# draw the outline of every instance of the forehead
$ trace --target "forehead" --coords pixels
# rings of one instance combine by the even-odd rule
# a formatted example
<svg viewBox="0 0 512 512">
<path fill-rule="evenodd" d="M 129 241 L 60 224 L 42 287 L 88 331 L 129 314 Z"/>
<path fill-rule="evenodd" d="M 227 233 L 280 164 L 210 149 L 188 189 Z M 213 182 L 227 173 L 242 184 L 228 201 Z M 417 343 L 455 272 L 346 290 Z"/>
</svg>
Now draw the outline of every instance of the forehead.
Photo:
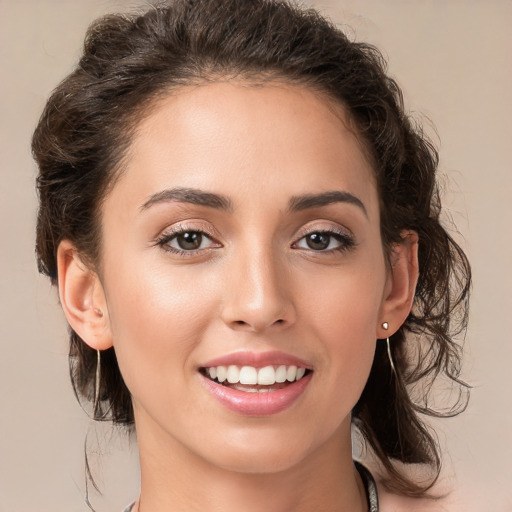
<svg viewBox="0 0 512 512">
<path fill-rule="evenodd" d="M 265 192 L 264 184 L 272 184 L 290 195 L 318 192 L 340 186 L 360 195 L 375 194 L 375 181 L 374 174 L 363 147 L 342 106 L 324 94 L 303 86 L 273 83 L 257 86 L 234 82 L 222 82 L 182 88 L 157 101 L 138 126 L 132 141 L 121 177 L 113 189 L 123 195 L 123 189 L 131 188 L 140 203 L 160 189 L 177 186 L 203 189 L 228 195 L 232 191 Z"/>
</svg>

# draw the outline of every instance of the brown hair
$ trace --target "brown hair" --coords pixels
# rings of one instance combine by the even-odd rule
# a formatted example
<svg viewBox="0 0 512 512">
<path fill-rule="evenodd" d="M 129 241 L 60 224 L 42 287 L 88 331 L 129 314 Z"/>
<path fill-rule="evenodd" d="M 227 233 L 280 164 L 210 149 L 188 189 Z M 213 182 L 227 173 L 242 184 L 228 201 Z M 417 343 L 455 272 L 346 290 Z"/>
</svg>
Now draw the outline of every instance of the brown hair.
<svg viewBox="0 0 512 512">
<path fill-rule="evenodd" d="M 135 127 L 158 97 L 177 87 L 221 78 L 246 78 L 259 82 L 274 79 L 311 86 L 341 103 L 354 121 L 373 162 L 381 203 L 381 228 L 383 243 L 388 255 L 393 242 L 400 242 L 403 229 L 418 232 L 420 272 L 413 309 L 391 342 L 397 374 L 392 372 L 384 345 L 379 342 L 368 382 L 353 412 L 353 420 L 388 472 L 388 486 L 399 493 L 422 496 L 440 473 L 440 456 L 436 441 L 419 415 L 448 415 L 465 406 L 462 399 L 447 413 L 433 411 L 426 403 L 433 381 L 441 375 L 460 385 L 460 348 L 453 338 L 465 329 L 471 269 L 464 254 L 440 223 L 440 202 L 436 182 L 437 152 L 422 132 L 405 114 L 401 92 L 395 81 L 386 75 L 386 65 L 379 51 L 371 45 L 350 41 L 345 34 L 315 11 L 300 9 L 284 1 L 258 0 L 175 0 L 151 9 L 142 15 L 111 15 L 98 20 L 88 29 L 82 57 L 74 71 L 57 87 L 49 99 L 33 138 L 33 154 L 40 168 L 37 183 L 40 199 L 36 246 L 39 269 L 57 283 L 56 251 L 61 240 L 70 239 L 94 268 L 98 268 L 101 239 L 99 206 L 120 169 Z M 134 421 L 130 394 L 123 381 L 113 348 L 102 353 L 101 401 L 93 417 L 128 425 Z M 71 375 L 77 397 L 93 401 L 96 355 L 71 329 L 70 361 Z M 429 464 L 435 471 L 431 482 L 421 486 L 397 469 L 392 461 Z M 423 384 L 418 398 L 411 399 L 411 389 Z"/>
</svg>

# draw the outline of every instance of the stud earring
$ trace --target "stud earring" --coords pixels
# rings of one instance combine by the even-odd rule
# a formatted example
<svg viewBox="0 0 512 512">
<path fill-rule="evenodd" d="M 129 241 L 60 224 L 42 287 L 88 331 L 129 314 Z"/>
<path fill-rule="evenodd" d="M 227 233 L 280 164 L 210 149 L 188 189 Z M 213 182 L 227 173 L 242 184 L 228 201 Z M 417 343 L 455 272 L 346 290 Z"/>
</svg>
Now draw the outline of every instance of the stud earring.
<svg viewBox="0 0 512 512">
<path fill-rule="evenodd" d="M 103 317 L 103 313 L 101 309 L 97 308 L 93 308 L 93 310 L 99 317 Z"/>
<path fill-rule="evenodd" d="M 391 367 L 394 373 L 397 374 L 395 366 L 393 361 L 392 352 L 391 354 L 390 340 L 388 336 L 386 339 L 388 357 Z M 382 328 L 387 331 L 389 329 L 389 325 L 387 321 L 382 323 Z"/>
</svg>

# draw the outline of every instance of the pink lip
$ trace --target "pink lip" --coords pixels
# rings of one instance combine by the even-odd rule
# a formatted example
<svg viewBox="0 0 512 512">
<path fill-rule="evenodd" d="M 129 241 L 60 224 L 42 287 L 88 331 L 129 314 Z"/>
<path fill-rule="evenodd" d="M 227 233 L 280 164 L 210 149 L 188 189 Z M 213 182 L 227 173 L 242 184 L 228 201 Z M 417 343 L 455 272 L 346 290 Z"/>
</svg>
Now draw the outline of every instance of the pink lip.
<svg viewBox="0 0 512 512">
<path fill-rule="evenodd" d="M 281 389 L 261 393 L 255 392 L 245 392 L 228 387 L 213 381 L 200 374 L 202 381 L 207 389 L 218 402 L 230 410 L 243 415 L 264 416 L 275 414 L 289 408 L 302 394 L 310 382 L 312 377 L 312 372 L 298 381 L 292 383 Z M 222 364 L 214 364 L 211 366 L 218 366 Z"/>
<path fill-rule="evenodd" d="M 296 357 L 279 351 L 270 351 L 258 353 L 244 351 L 240 351 L 205 362 L 202 366 L 206 368 L 220 366 L 227 366 L 231 365 L 244 366 L 252 366 L 258 368 L 273 365 L 281 365 L 302 367 L 308 369 L 312 369 L 311 365 Z"/>
</svg>

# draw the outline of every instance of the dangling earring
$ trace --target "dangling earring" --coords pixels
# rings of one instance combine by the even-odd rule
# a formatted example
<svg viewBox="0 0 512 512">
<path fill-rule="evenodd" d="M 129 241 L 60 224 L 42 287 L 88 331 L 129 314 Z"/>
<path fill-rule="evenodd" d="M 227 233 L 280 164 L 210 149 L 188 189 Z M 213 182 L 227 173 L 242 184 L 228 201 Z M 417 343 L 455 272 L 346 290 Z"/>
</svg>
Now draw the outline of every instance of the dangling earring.
<svg viewBox="0 0 512 512">
<path fill-rule="evenodd" d="M 94 394 L 94 406 L 93 415 L 96 416 L 99 405 L 101 378 L 101 355 L 100 350 L 97 350 L 97 361 L 95 377 Z M 92 307 L 93 311 L 100 317 L 103 317 L 103 312 L 100 308 Z"/>
<path fill-rule="evenodd" d="M 397 375 L 396 369 L 394 364 L 390 346 L 390 340 L 388 336 L 386 339 L 388 357 L 391 367 L 396 376 L 396 373 Z M 381 327 L 385 330 L 389 330 L 389 326 L 388 322 L 383 322 Z"/>
<path fill-rule="evenodd" d="M 97 350 L 97 363 L 95 377 L 95 381 L 94 404 L 94 410 L 93 414 L 95 416 L 99 406 L 100 389 L 101 371 L 101 355 L 100 350 Z"/>
</svg>

